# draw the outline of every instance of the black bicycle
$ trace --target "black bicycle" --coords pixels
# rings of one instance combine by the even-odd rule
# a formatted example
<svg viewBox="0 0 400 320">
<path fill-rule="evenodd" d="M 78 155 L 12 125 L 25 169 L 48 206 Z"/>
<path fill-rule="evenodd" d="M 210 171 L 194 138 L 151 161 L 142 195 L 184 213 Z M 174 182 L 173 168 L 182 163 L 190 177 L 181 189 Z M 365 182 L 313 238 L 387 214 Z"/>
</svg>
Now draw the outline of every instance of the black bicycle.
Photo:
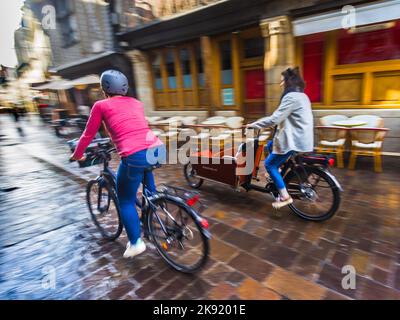
<svg viewBox="0 0 400 320">
<path fill-rule="evenodd" d="M 136 204 L 145 238 L 152 242 L 163 259 L 172 267 L 178 271 L 186 273 L 194 273 L 203 267 L 207 261 L 209 253 L 209 240 L 211 236 L 208 230 L 208 221 L 200 215 L 195 208 L 199 201 L 199 197 L 197 193 L 180 188 L 164 185 L 154 193 L 147 189 L 145 178 L 142 183 L 142 191 L 138 193 Z M 103 163 L 103 168 L 97 178 L 88 182 L 87 189 L 87 203 L 92 219 L 105 239 L 114 240 L 119 237 L 123 229 L 116 191 L 116 174 L 109 166 L 111 155 L 115 150 L 111 145 L 110 139 L 95 139 L 87 150 L 86 160 L 79 165 L 83 167 L 89 165 Z M 152 170 L 160 166 L 156 165 L 145 170 Z M 77 140 L 72 140 L 69 145 L 75 145 Z"/>
</svg>

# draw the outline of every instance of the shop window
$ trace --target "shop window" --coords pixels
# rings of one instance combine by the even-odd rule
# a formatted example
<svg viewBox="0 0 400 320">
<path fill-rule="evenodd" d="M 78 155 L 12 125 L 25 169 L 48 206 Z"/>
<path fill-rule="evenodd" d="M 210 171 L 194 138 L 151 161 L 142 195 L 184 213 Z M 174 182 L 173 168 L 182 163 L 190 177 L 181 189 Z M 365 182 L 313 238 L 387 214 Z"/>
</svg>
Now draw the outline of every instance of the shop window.
<svg viewBox="0 0 400 320">
<path fill-rule="evenodd" d="M 156 107 L 161 108 L 169 107 L 176 108 L 186 108 L 197 107 L 201 105 L 206 105 L 207 97 L 204 88 L 204 76 L 200 42 L 196 43 L 190 43 L 172 48 L 160 48 L 149 53 L 149 68 L 151 68 L 153 79 L 154 98 Z M 193 81 L 197 79 L 200 81 Z"/>
<path fill-rule="evenodd" d="M 338 64 L 353 64 L 367 62 L 400 59 L 400 21 L 392 22 L 356 28 L 355 31 L 349 30 L 340 30 L 337 41 L 338 43 L 338 51 L 337 60 Z"/>
<path fill-rule="evenodd" d="M 203 88 L 205 87 L 205 82 L 204 69 L 202 55 L 200 45 L 196 45 L 195 48 L 195 54 L 197 67 L 198 77 L 198 82 L 200 87 Z"/>
<path fill-rule="evenodd" d="M 183 87 L 186 89 L 192 88 L 192 77 L 190 63 L 190 53 L 188 49 L 186 48 L 182 48 L 181 50 L 180 48 L 179 56 L 180 60 L 183 84 Z"/>
<path fill-rule="evenodd" d="M 169 89 L 177 89 L 177 86 L 175 66 L 174 51 L 172 50 L 168 50 L 166 54 L 166 65 L 168 77 L 168 85 Z"/>
<path fill-rule="evenodd" d="M 221 75 L 222 84 L 225 85 L 232 85 L 233 81 L 232 69 L 231 52 L 231 44 L 230 40 L 225 40 L 227 41 L 221 41 L 219 47 L 220 47 Z"/>
<path fill-rule="evenodd" d="M 55 6 L 57 18 L 57 23 L 60 27 L 63 41 L 63 47 L 69 47 L 74 45 L 79 42 L 79 38 L 78 25 L 76 20 L 76 16 L 74 14 L 74 4 L 72 1 L 62 0 L 53 0 L 52 3 Z"/>
<path fill-rule="evenodd" d="M 154 77 L 155 85 L 156 90 L 163 90 L 163 86 L 161 70 L 161 57 L 160 53 L 154 53 L 153 57 L 152 66 L 153 73 Z"/>
<path fill-rule="evenodd" d="M 305 92 L 309 97 L 312 102 L 321 102 L 322 96 L 323 78 L 323 62 L 324 42 L 324 38 L 322 34 L 315 34 L 303 38 L 303 74 L 306 85 Z"/>
<path fill-rule="evenodd" d="M 244 58 L 246 59 L 259 57 L 263 57 L 264 53 L 264 39 L 260 37 L 256 37 L 258 38 L 253 38 L 245 39 L 244 42 Z"/>
</svg>

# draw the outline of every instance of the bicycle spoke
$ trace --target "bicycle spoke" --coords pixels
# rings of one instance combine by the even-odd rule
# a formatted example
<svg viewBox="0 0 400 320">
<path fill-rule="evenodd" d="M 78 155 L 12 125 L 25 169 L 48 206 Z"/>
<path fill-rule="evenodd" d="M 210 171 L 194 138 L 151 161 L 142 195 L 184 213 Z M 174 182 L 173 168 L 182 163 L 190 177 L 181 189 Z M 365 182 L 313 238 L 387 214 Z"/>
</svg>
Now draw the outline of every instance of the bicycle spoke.
<svg viewBox="0 0 400 320">
<path fill-rule="evenodd" d="M 155 207 L 157 210 L 151 214 L 151 225 L 152 235 L 156 245 L 162 255 L 172 266 L 179 269 L 183 268 L 191 270 L 204 262 L 204 241 L 194 220 L 175 202 L 163 200 L 159 205 Z"/>
</svg>

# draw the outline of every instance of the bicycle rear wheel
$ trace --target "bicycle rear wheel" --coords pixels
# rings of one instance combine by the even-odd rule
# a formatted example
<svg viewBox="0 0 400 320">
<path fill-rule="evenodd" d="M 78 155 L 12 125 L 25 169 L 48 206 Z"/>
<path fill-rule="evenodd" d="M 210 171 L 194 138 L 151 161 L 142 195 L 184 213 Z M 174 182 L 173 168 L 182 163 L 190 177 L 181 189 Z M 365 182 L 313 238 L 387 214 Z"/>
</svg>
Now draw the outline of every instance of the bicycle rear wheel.
<svg viewBox="0 0 400 320">
<path fill-rule="evenodd" d="M 93 221 L 99 230 L 103 237 L 109 240 L 113 240 L 117 239 L 123 230 L 123 226 L 120 217 L 119 207 L 118 205 L 117 196 L 114 190 L 106 180 L 103 179 L 99 180 L 90 180 L 87 186 L 87 204 Z"/>
<path fill-rule="evenodd" d="M 209 246 L 208 239 L 204 232 L 200 222 L 196 219 L 196 215 L 192 211 L 193 209 L 188 206 L 179 198 L 169 195 L 165 195 L 154 202 L 155 209 L 150 211 L 148 217 L 148 223 L 149 233 L 152 240 L 161 256 L 166 260 L 168 264 L 178 271 L 186 273 L 194 273 L 203 267 L 207 261 L 209 252 Z"/>
<path fill-rule="evenodd" d="M 332 217 L 338 209 L 340 204 L 340 192 L 335 183 L 326 172 L 316 167 L 310 166 L 305 167 L 306 177 L 305 179 L 300 177 L 305 174 L 301 171 L 297 174 L 294 172 L 290 172 L 286 180 L 287 188 L 294 201 L 289 206 L 292 211 L 301 218 L 310 221 L 324 221 Z"/>
</svg>

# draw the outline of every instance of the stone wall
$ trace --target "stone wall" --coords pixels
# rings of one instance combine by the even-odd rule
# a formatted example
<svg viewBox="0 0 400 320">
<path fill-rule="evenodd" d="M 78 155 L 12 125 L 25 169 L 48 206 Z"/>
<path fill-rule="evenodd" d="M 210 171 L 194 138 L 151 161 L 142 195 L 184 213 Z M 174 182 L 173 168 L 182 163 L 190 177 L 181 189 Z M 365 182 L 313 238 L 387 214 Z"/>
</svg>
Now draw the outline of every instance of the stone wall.
<svg viewBox="0 0 400 320">
<path fill-rule="evenodd" d="M 61 25 L 57 22 L 55 30 L 48 30 L 48 34 L 50 38 L 53 56 L 53 67 L 57 67 L 61 65 L 69 63 L 107 51 L 112 50 L 114 46 L 112 29 L 109 12 L 109 5 L 102 0 L 96 0 L 92 2 L 81 0 L 71 0 L 75 2 L 73 15 L 77 25 L 78 42 L 71 46 L 65 47 L 62 35 L 62 30 Z"/>
<path fill-rule="evenodd" d="M 130 58 L 133 68 L 137 98 L 143 102 L 145 110 L 146 115 L 152 115 L 154 108 L 153 87 L 150 81 L 149 67 L 147 67 L 147 59 L 146 54 L 138 50 L 133 50 L 125 53 Z"/>
</svg>

